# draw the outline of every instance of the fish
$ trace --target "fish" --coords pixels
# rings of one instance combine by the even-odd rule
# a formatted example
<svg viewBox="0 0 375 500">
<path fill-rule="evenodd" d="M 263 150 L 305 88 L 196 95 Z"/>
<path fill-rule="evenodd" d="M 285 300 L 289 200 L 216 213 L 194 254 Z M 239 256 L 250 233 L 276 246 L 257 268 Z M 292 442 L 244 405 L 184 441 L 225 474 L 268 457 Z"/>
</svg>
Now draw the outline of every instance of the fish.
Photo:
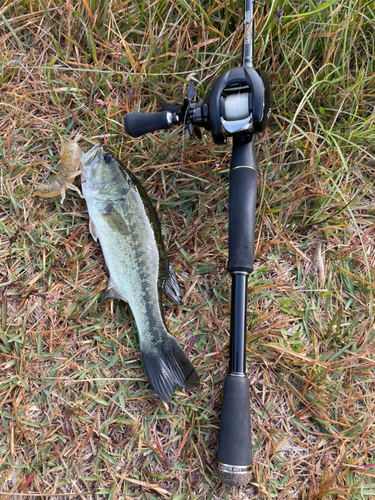
<svg viewBox="0 0 375 500">
<path fill-rule="evenodd" d="M 75 141 L 62 140 L 60 167 L 54 179 L 51 183 L 41 183 L 36 185 L 34 189 L 33 196 L 40 196 L 46 198 L 52 198 L 61 195 L 61 204 L 65 198 L 65 189 L 68 188 L 76 191 L 81 195 L 80 190 L 72 184 L 73 179 L 80 174 L 80 159 L 83 152 L 77 142 L 80 139 L 78 135 Z"/>
<path fill-rule="evenodd" d="M 89 229 L 94 240 L 99 241 L 110 276 L 103 300 L 116 299 L 129 303 L 137 328 L 142 361 L 152 387 L 160 399 L 166 403 L 171 401 L 176 387 L 190 389 L 199 388 L 199 377 L 194 367 L 174 337 L 168 332 L 164 318 L 162 298 L 162 291 L 177 304 L 182 305 L 181 292 L 175 272 L 167 256 L 162 237 L 159 218 L 145 189 L 135 175 L 105 147 L 97 144 L 81 157 L 81 189 L 87 205 L 89 216 Z"/>
</svg>

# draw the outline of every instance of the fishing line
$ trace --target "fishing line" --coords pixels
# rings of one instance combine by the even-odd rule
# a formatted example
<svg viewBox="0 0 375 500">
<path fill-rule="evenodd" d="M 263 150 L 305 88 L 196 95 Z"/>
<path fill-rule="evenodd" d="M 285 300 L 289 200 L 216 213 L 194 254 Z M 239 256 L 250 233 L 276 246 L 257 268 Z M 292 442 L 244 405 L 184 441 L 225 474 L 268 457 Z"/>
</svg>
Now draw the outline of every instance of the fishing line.
<svg viewBox="0 0 375 500">
<path fill-rule="evenodd" d="M 173 186 L 175 185 L 177 178 L 178 175 L 183 162 L 185 146 L 185 132 L 182 137 L 182 146 L 181 157 L 180 161 L 175 177 L 173 184 Z M 185 129 L 187 120 L 187 116 L 189 109 L 191 103 L 194 97 L 194 94 L 191 99 L 189 101 L 189 105 L 186 110 L 184 117 L 183 126 L 183 130 Z"/>
<path fill-rule="evenodd" d="M 44 178 L 43 176 L 44 180 L 46 180 L 50 173 L 61 164 L 61 161 L 60 161 L 49 170 L 47 172 L 44 176 Z"/>
</svg>

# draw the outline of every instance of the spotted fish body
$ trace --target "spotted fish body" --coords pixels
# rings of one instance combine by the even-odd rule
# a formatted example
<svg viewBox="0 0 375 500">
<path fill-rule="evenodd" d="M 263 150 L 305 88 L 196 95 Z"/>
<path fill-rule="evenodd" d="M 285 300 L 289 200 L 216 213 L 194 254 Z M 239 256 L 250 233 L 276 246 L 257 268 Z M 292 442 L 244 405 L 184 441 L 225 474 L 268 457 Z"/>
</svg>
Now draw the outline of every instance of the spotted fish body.
<svg viewBox="0 0 375 500">
<path fill-rule="evenodd" d="M 99 240 L 110 275 L 109 284 L 104 299 L 120 299 L 128 302 L 135 320 L 139 336 L 142 359 L 150 382 L 155 391 L 164 402 L 170 402 L 176 385 L 187 389 L 199 386 L 199 378 L 194 368 L 174 338 L 167 330 L 164 322 L 162 300 L 162 290 L 176 303 L 181 304 L 181 294 L 175 273 L 168 260 L 164 247 L 159 219 L 145 190 L 135 176 L 120 162 L 103 147 L 99 145 L 93 148 L 82 157 L 82 191 L 87 203 L 90 219 L 90 231 L 95 240 Z"/>
</svg>

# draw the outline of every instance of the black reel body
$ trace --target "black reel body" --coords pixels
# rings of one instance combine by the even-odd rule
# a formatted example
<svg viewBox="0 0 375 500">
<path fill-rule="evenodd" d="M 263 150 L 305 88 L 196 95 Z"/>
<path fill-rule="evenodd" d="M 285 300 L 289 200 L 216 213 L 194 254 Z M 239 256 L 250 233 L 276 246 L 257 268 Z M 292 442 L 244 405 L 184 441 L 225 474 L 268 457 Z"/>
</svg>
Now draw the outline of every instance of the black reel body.
<svg viewBox="0 0 375 500">
<path fill-rule="evenodd" d="M 265 130 L 271 114 L 272 98 L 271 85 L 268 76 L 262 71 L 256 70 L 252 67 L 240 67 L 225 71 L 216 81 L 209 95 L 209 117 L 210 127 L 215 143 L 222 144 L 226 142 L 226 137 L 244 133 L 259 133 Z"/>
</svg>

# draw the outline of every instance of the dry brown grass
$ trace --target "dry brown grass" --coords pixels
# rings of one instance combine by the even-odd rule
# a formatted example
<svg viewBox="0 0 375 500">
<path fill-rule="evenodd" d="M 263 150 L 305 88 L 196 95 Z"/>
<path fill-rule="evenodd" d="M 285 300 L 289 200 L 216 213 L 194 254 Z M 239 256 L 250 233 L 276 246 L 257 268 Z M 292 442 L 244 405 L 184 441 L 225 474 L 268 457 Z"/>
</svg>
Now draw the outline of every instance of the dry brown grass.
<svg viewBox="0 0 375 500">
<path fill-rule="evenodd" d="M 313 12 L 311 2 L 287 4 L 280 26 L 274 17 L 276 5 L 258 4 L 257 59 L 273 79 L 275 99 L 274 119 L 259 143 L 259 188 L 255 267 L 250 286 L 248 350 L 248 374 L 251 382 L 254 441 L 253 482 L 246 490 L 226 491 L 214 474 L 222 383 L 226 370 L 229 322 L 229 280 L 226 272 L 229 148 L 216 147 L 207 133 L 202 141 L 185 139 L 183 156 L 180 131 L 161 133 L 134 140 L 124 135 L 122 120 L 127 110 L 154 109 L 168 102 L 180 102 L 189 79 L 206 84 L 220 71 L 240 62 L 242 2 L 192 4 L 156 1 L 151 4 L 90 0 L 79 2 L 17 0 L 0 4 L 0 292 L 1 302 L 0 359 L 0 498 L 149 499 L 366 499 L 375 495 L 373 272 L 375 261 L 374 232 L 374 78 L 373 5 L 359 0 Z M 168 250 L 184 291 L 183 307 L 167 306 L 167 325 L 193 359 L 203 384 L 196 394 L 179 393 L 167 408 L 151 390 L 141 364 L 135 326 L 127 304 L 101 302 L 108 278 L 100 248 L 89 235 L 86 203 L 70 191 L 63 206 L 56 200 L 32 198 L 32 187 L 59 158 L 60 135 L 71 138 L 81 132 L 83 149 L 103 140 L 141 178 L 158 209 Z"/>
</svg>

